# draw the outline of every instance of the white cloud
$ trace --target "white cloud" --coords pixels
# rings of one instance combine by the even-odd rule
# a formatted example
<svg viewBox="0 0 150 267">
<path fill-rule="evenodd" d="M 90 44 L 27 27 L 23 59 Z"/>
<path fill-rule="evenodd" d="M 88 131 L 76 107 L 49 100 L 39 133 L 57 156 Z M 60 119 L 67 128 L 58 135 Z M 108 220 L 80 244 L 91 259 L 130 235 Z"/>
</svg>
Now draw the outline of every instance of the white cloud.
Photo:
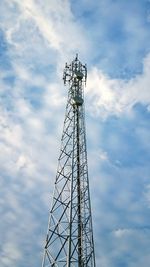
<svg viewBox="0 0 150 267">
<path fill-rule="evenodd" d="M 105 161 L 109 160 L 108 159 L 108 155 L 106 151 L 100 151 L 99 157 L 100 155 L 100 160 Z"/>
<path fill-rule="evenodd" d="M 20 250 L 18 246 L 16 244 L 9 242 L 7 243 L 5 243 L 3 247 L 2 254 L 2 259 L 1 264 L 5 267 L 7 267 L 11 265 L 12 264 L 14 264 L 15 265 L 20 258 L 21 260 L 22 255 Z"/>
<path fill-rule="evenodd" d="M 92 112 L 96 112 L 99 116 L 100 115 L 104 117 L 111 115 L 115 115 L 119 116 L 123 113 L 129 112 L 137 102 L 146 105 L 150 105 L 150 91 L 149 87 L 150 81 L 150 54 L 144 59 L 143 66 L 143 73 L 138 75 L 134 78 L 133 78 L 128 81 L 113 79 L 102 73 L 103 72 L 95 67 L 89 72 L 88 77 L 88 81 L 86 91 L 87 96 L 89 105 Z"/>
<path fill-rule="evenodd" d="M 22 55 L 25 51 L 25 47 L 29 48 L 29 43 L 34 45 L 30 47 L 31 52 L 32 50 L 31 57 L 33 52 L 35 55 L 34 49 L 36 52 L 40 44 L 45 48 L 56 50 L 58 53 L 59 58 L 58 63 L 61 59 L 64 64 L 66 59 L 70 58 L 71 54 L 74 54 L 80 47 L 80 52 L 84 54 L 87 49 L 88 44 L 86 42 L 84 35 L 84 31 L 81 25 L 75 20 L 71 10 L 70 4 L 68 0 L 63 1 L 59 0 L 44 1 L 40 1 L 28 0 L 19 1 L 17 0 L 13 0 L 11 3 L 7 1 L 7 6 L 9 13 L 4 7 L 4 11 L 10 16 L 12 12 L 16 15 L 12 17 L 13 24 L 9 19 L 8 15 L 3 16 L 5 23 L 2 23 L 2 28 L 5 30 L 8 43 L 12 45 L 17 48 L 17 55 Z M 52 53 L 50 55 L 47 49 L 47 56 L 50 60 Z M 40 49 L 36 54 L 41 53 Z M 30 51 L 28 51 L 29 56 L 30 55 Z"/>
<path fill-rule="evenodd" d="M 135 230 L 131 229 L 118 229 L 114 231 L 114 235 L 118 238 L 120 238 L 124 236 L 125 235 L 127 235 L 133 232 Z"/>
<path fill-rule="evenodd" d="M 18 4 L 21 9 L 22 13 L 23 13 L 24 19 L 28 19 L 32 18 L 33 20 L 36 24 L 43 36 L 49 43 L 52 47 L 56 49 L 60 49 L 60 38 L 59 36 L 54 30 L 52 23 L 50 23 L 50 19 L 49 21 L 40 10 L 33 0 L 29 0 L 23 1 L 14 0 L 14 2 Z"/>
</svg>

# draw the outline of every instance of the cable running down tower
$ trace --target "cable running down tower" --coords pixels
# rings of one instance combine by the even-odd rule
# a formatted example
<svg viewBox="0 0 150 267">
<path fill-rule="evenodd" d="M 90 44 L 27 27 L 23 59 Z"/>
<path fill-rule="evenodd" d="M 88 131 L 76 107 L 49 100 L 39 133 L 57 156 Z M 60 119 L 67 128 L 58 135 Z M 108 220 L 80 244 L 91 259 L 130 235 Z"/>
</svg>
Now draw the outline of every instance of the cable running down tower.
<svg viewBox="0 0 150 267">
<path fill-rule="evenodd" d="M 66 107 L 66 111 L 61 142 L 61 146 L 56 177 L 52 205 L 49 220 L 44 253 L 42 267 L 95 267 L 95 260 L 93 236 L 91 210 L 88 174 L 87 157 L 85 129 L 84 110 L 84 86 L 86 85 L 87 73 L 86 65 L 84 65 L 79 61 L 78 54 L 69 66 L 66 62 L 63 76 L 64 84 L 68 86 L 68 98 Z"/>
</svg>

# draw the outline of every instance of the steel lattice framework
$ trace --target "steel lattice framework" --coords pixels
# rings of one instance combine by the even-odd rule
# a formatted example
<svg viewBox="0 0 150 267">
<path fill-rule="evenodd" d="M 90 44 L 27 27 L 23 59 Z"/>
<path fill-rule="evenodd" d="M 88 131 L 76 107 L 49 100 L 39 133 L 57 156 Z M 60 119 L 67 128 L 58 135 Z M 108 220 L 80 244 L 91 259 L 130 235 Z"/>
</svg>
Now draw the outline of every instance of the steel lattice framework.
<svg viewBox="0 0 150 267">
<path fill-rule="evenodd" d="M 78 59 L 77 55 L 70 65 L 66 63 L 63 77 L 64 83 L 68 85 L 68 97 L 62 137 L 60 155 L 58 161 L 58 166 L 55 183 L 52 206 L 50 212 L 47 235 L 42 267 L 95 267 L 95 260 L 93 236 L 89 187 L 86 144 L 84 112 L 84 94 L 83 90 L 86 83 L 87 73 L 86 65 L 83 65 Z"/>
</svg>

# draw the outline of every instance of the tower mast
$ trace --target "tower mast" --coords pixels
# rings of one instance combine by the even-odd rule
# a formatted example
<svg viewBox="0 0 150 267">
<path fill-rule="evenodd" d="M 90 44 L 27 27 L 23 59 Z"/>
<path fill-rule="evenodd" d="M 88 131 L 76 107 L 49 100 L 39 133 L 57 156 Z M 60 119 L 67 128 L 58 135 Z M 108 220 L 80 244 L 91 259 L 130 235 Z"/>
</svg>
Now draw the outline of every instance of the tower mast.
<svg viewBox="0 0 150 267">
<path fill-rule="evenodd" d="M 49 220 L 43 259 L 42 267 L 95 267 L 95 260 L 93 236 L 92 222 L 90 198 L 87 159 L 86 141 L 84 111 L 84 87 L 86 83 L 87 73 L 87 67 L 81 63 L 76 54 L 76 58 L 69 65 L 66 63 L 63 76 L 64 84 L 68 86 L 68 98 L 66 107 L 66 111 L 61 142 L 61 146 L 55 183 L 52 205 L 50 212 Z"/>
</svg>

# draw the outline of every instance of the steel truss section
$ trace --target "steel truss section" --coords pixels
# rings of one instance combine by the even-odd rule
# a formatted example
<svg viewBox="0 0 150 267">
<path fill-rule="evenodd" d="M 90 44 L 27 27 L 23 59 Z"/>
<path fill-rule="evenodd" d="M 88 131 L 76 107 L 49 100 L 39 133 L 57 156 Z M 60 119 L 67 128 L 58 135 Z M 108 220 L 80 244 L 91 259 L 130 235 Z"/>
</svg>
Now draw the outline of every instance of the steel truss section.
<svg viewBox="0 0 150 267">
<path fill-rule="evenodd" d="M 64 81 L 64 84 L 68 84 L 68 98 L 66 107 L 66 111 L 62 136 L 60 154 L 58 161 L 58 166 L 55 183 L 52 205 L 50 212 L 48 227 L 42 267 L 95 267 L 95 260 L 93 236 L 89 187 L 87 157 L 85 128 L 84 109 L 84 94 L 83 90 L 86 82 L 87 72 L 86 65 L 83 65 L 78 59 L 77 55 L 75 59 L 70 65 L 66 64 L 63 77 Z"/>
</svg>

